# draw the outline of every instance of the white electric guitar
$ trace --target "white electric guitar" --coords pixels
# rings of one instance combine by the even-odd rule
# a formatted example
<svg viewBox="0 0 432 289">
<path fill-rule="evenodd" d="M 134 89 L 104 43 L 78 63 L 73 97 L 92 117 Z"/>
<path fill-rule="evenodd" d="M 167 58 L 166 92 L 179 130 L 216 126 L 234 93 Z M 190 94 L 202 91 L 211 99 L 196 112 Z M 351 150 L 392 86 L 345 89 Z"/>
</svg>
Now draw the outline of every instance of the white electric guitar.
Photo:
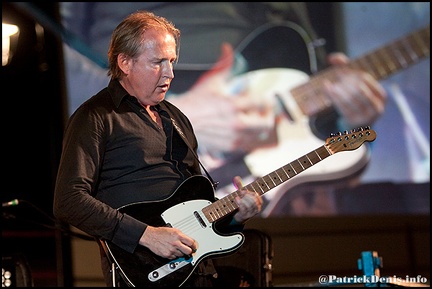
<svg viewBox="0 0 432 289">
<path fill-rule="evenodd" d="M 311 122 L 312 118 L 332 107 L 332 103 L 322 89 L 324 80 L 332 80 L 336 78 L 335 68 L 330 67 L 311 77 L 305 73 L 295 69 L 277 68 L 262 69 L 246 73 L 232 80 L 231 87 L 244 91 L 253 98 L 264 98 L 270 103 L 274 103 L 275 107 L 280 106 L 285 112 L 287 117 L 281 119 L 277 126 L 278 145 L 274 147 L 269 147 L 258 149 L 249 153 L 244 157 L 244 161 L 250 171 L 252 179 L 276 168 L 299 155 L 303 154 L 315 147 L 322 142 L 322 137 L 318 137 Z M 430 54 L 430 26 L 428 25 L 350 62 L 348 66 L 366 71 L 373 75 L 376 79 L 381 80 L 419 61 Z M 364 169 L 370 160 L 370 151 L 368 146 L 363 146 L 348 156 L 343 153 L 337 155 L 332 162 L 324 162 L 282 187 L 269 193 L 265 196 L 271 203 L 264 208 L 262 212 L 263 217 L 270 215 L 275 205 L 289 189 L 304 183 L 336 181 L 356 175 Z M 231 184 L 216 191 L 218 196 L 222 196 L 229 192 Z"/>
<path fill-rule="evenodd" d="M 241 194 L 239 189 L 219 200 L 215 200 L 213 185 L 210 180 L 201 175 L 196 175 L 187 179 L 167 198 L 163 200 L 133 203 L 122 207 L 117 210 L 152 226 L 166 226 L 177 228 L 198 242 L 198 249 L 189 256 L 185 256 L 172 260 L 161 257 L 155 254 L 146 247 L 139 245 L 133 253 L 129 253 L 109 241 L 100 240 L 108 256 L 117 267 L 122 278 L 129 286 L 138 287 L 177 287 L 183 285 L 188 279 L 201 261 L 212 256 L 222 256 L 235 252 L 244 243 L 244 235 L 240 233 L 222 234 L 217 231 L 216 223 L 237 212 L 238 208 L 235 198 Z M 304 155 L 245 186 L 247 190 L 263 195 L 280 185 L 294 179 L 300 174 L 329 157 L 339 153 L 358 150 L 364 142 L 373 142 L 376 138 L 376 132 L 367 127 L 348 133 L 338 133 L 328 138 L 324 144 Z"/>
</svg>

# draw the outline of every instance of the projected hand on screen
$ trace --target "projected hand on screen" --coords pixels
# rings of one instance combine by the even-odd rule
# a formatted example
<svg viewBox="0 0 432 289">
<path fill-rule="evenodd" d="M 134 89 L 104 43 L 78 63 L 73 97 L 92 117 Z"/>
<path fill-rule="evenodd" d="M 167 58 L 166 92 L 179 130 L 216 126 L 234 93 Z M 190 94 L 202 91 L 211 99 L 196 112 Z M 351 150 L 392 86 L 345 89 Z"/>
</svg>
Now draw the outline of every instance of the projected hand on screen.
<svg viewBox="0 0 432 289">
<path fill-rule="evenodd" d="M 336 70 L 337 79 L 331 83 L 330 80 L 325 80 L 324 85 L 327 95 L 332 102 L 344 121 L 348 127 L 359 127 L 364 125 L 371 124 L 384 112 L 387 96 L 385 89 L 378 82 L 378 81 L 369 74 L 360 70 L 351 69 L 345 66 L 349 61 L 348 57 L 344 54 L 340 53 L 333 53 L 328 56 L 328 62 L 339 70 Z"/>
<path fill-rule="evenodd" d="M 293 138 L 292 128 L 296 127 L 296 131 L 311 130 L 303 125 L 303 121 L 297 120 L 295 115 L 286 114 L 288 103 L 292 97 L 290 90 L 298 84 L 308 80 L 308 76 L 297 70 L 282 68 L 264 69 L 239 75 L 233 75 L 234 54 L 233 48 L 225 42 L 221 48 L 221 55 L 211 70 L 205 72 L 188 91 L 171 99 L 175 104 L 185 111 L 194 125 L 202 153 L 202 157 L 208 166 L 217 167 L 223 164 L 227 156 L 248 153 L 261 148 L 272 148 L 285 138 Z M 343 129 L 358 127 L 372 123 L 381 115 L 384 110 L 386 99 L 386 93 L 382 86 L 368 73 L 350 68 L 344 65 L 349 63 L 347 56 L 341 53 L 334 53 L 329 55 L 328 61 L 336 68 L 335 78 L 324 79 L 322 85 L 322 91 L 342 117 Z M 282 119 L 289 117 L 292 124 L 282 134 L 278 133 L 278 126 Z M 293 121 L 297 121 L 298 125 L 292 126 Z M 285 137 L 286 132 L 292 135 Z M 277 97 L 286 94 L 281 99 Z"/>
<path fill-rule="evenodd" d="M 212 162 L 209 158 L 213 160 L 213 164 L 217 166 L 223 161 L 224 155 L 231 153 L 245 153 L 259 147 L 275 145 L 277 141 L 275 127 L 276 123 L 275 102 L 274 98 L 256 95 L 256 91 L 252 90 L 250 84 L 245 81 L 233 83 L 232 68 L 234 61 L 233 47 L 226 43 L 222 45 L 219 59 L 212 69 L 203 74 L 193 86 L 186 92 L 169 100 L 181 108 L 191 120 L 198 138 L 203 156 L 211 166 Z"/>
</svg>

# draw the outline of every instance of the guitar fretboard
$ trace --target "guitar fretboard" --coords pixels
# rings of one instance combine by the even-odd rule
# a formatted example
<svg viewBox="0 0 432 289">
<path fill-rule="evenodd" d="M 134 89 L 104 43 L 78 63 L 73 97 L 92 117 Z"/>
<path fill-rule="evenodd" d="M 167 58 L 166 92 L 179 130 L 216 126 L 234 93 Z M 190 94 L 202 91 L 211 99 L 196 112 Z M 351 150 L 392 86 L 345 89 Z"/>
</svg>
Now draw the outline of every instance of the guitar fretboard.
<svg viewBox="0 0 432 289">
<path fill-rule="evenodd" d="M 362 70 L 368 72 L 378 80 L 382 80 L 399 71 L 417 62 L 430 54 L 430 24 L 404 37 L 398 39 L 385 46 L 377 49 L 348 63 L 348 67 Z M 337 71 L 333 66 L 315 75 L 306 83 L 298 86 L 291 90 L 291 94 L 296 101 L 303 113 L 308 116 L 314 115 L 331 107 L 332 103 L 322 90 L 322 85 L 324 80 L 334 82 L 338 79 L 338 75 Z"/>
<path fill-rule="evenodd" d="M 254 191 L 261 195 L 290 179 L 317 163 L 331 155 L 331 152 L 324 146 L 321 147 L 270 173 L 245 186 L 246 189 L 250 191 Z M 237 191 L 230 194 L 214 203 L 204 208 L 203 211 L 209 221 L 213 222 L 218 220 L 232 212 L 238 208 L 237 204 L 234 200 L 241 192 Z"/>
<path fill-rule="evenodd" d="M 253 191 L 261 195 L 287 181 L 333 154 L 342 151 L 355 150 L 366 141 L 373 141 L 376 137 L 376 133 L 368 127 L 353 132 L 344 134 L 340 133 L 326 140 L 326 144 L 281 167 L 249 184 L 243 187 L 249 191 Z M 235 198 L 240 195 L 240 191 L 238 190 L 207 206 L 202 211 L 210 223 L 214 222 L 235 211 L 238 207 Z"/>
</svg>

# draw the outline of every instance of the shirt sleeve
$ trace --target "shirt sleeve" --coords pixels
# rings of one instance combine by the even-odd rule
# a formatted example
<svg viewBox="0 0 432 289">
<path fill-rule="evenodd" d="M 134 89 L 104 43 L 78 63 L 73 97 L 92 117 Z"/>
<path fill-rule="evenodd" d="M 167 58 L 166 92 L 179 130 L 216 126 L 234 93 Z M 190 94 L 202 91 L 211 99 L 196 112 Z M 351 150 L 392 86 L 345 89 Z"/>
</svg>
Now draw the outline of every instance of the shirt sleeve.
<svg viewBox="0 0 432 289">
<path fill-rule="evenodd" d="M 129 252 L 133 252 L 138 245 L 140 238 L 148 225 L 127 215 L 95 198 L 95 192 L 98 182 L 99 168 L 103 160 L 106 132 L 106 123 L 97 110 L 90 110 L 87 103 L 78 109 L 72 116 L 66 128 L 63 143 L 63 148 L 58 171 L 54 194 L 53 210 L 55 217 L 83 231 L 96 238 L 110 241 Z"/>
</svg>

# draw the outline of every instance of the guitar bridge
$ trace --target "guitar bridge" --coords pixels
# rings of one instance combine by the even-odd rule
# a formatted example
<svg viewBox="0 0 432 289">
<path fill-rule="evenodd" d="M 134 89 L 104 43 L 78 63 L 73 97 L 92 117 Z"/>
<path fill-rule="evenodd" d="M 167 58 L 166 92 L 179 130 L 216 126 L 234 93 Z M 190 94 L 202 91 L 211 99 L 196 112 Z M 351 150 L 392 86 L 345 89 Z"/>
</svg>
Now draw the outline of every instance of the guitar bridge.
<svg viewBox="0 0 432 289">
<path fill-rule="evenodd" d="M 155 282 L 158 281 L 168 275 L 189 264 L 192 259 L 193 258 L 186 258 L 188 259 L 183 258 L 179 258 L 177 259 L 172 261 L 160 267 L 153 271 L 148 274 L 148 278 L 151 282 Z"/>
</svg>

